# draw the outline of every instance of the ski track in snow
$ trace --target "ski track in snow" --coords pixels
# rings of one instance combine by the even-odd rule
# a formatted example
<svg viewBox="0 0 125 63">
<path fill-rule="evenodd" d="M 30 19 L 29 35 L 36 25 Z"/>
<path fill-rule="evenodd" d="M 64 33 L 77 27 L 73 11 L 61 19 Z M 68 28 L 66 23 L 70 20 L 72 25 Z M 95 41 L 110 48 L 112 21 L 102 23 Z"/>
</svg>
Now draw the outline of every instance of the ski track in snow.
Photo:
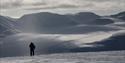
<svg viewBox="0 0 125 63">
<path fill-rule="evenodd" d="M 121 51 L 114 51 L 100 52 L 88 52 L 74 53 L 69 53 L 55 54 L 42 55 L 31 57 L 27 56 L 17 57 L 10 57 L 0 58 L 0 63 L 125 63 L 125 50 Z"/>
</svg>

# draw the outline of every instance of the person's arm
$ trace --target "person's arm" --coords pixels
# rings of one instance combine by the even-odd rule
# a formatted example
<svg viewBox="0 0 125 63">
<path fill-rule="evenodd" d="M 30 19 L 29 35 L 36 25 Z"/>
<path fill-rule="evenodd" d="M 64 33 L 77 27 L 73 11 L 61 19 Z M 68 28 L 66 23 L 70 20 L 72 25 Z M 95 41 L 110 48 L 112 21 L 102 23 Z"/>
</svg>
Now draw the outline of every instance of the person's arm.
<svg viewBox="0 0 125 63">
<path fill-rule="evenodd" d="M 36 48 L 35 44 L 34 46 L 34 50 Z"/>
</svg>

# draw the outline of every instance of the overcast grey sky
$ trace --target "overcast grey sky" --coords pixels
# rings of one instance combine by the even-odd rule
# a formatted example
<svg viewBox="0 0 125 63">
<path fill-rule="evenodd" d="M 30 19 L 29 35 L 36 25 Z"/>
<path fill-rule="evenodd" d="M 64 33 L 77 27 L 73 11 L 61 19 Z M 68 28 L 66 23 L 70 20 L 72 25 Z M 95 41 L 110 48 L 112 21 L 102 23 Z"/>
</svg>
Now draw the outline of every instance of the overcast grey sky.
<svg viewBox="0 0 125 63">
<path fill-rule="evenodd" d="M 0 0 L 0 15 L 15 17 L 19 17 L 25 14 L 33 13 L 42 12 L 51 12 L 64 14 L 69 13 L 84 12 L 93 12 L 97 14 L 104 15 L 114 14 L 120 12 L 125 11 L 125 0 Z"/>
</svg>

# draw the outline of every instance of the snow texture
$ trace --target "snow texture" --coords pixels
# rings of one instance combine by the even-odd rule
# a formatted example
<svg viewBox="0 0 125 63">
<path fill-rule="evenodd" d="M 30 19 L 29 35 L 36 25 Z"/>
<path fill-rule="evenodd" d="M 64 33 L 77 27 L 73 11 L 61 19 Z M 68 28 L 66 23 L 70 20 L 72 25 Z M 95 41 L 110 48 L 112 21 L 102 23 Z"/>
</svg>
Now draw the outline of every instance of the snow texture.
<svg viewBox="0 0 125 63">
<path fill-rule="evenodd" d="M 57 54 L 53 54 L 43 55 L 30 57 L 28 56 L 16 57 L 12 57 L 0 58 L 0 63 L 125 63 L 125 50 L 121 51 L 112 51 L 98 52 L 89 52 L 75 53 L 69 53 Z"/>
</svg>

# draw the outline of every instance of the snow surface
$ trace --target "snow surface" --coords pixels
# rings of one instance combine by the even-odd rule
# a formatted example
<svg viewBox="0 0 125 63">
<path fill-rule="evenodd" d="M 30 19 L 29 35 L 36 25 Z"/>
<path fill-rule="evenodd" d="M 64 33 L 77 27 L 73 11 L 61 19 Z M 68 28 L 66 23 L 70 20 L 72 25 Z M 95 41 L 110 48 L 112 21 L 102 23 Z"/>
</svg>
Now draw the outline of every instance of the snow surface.
<svg viewBox="0 0 125 63">
<path fill-rule="evenodd" d="M 42 55 L 30 57 L 29 56 L 15 57 L 10 57 L 0 58 L 0 63 L 125 63 L 125 50 L 121 51 L 112 51 L 98 52 L 88 52 L 74 53 L 66 53 L 54 54 Z"/>
</svg>

